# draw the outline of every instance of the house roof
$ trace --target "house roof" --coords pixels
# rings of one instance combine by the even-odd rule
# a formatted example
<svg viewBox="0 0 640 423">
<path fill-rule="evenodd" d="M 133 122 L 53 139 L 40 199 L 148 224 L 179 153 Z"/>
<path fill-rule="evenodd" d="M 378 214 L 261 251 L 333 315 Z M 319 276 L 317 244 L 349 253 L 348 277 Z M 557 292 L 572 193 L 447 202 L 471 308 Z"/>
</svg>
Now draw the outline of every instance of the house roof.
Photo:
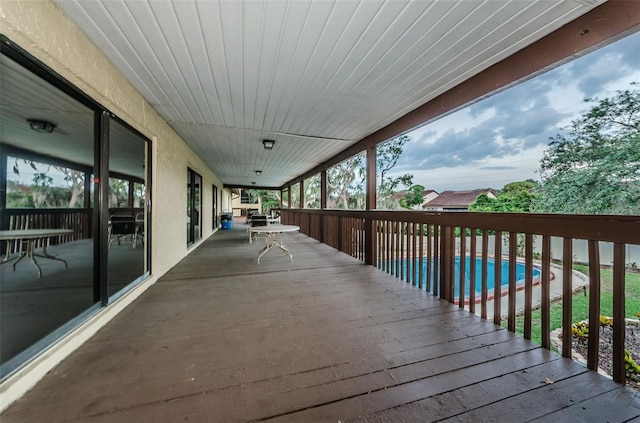
<svg viewBox="0 0 640 423">
<path fill-rule="evenodd" d="M 405 190 L 401 191 L 399 191 L 394 193 L 392 196 L 393 199 L 398 200 L 402 198 L 406 195 L 407 191 Z M 422 196 L 424 197 L 432 193 L 438 193 L 434 190 L 423 190 L 422 192 Z"/>
<path fill-rule="evenodd" d="M 478 195 L 485 193 L 491 193 L 495 195 L 495 192 L 491 189 L 475 189 L 477 190 L 461 191 L 444 191 L 439 196 L 432 200 L 427 202 L 422 205 L 423 208 L 452 206 L 459 207 L 467 207 L 474 202 Z"/>
</svg>

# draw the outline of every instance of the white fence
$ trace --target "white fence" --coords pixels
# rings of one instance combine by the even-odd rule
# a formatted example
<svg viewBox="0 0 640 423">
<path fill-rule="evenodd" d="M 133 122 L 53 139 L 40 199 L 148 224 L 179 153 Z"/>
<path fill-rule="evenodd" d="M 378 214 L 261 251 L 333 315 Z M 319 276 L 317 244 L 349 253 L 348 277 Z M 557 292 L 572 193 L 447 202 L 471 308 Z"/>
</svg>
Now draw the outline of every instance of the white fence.
<svg viewBox="0 0 640 423">
<path fill-rule="evenodd" d="M 588 240 L 573 240 L 573 261 L 580 263 L 588 263 Z M 625 262 L 627 266 L 632 266 L 640 267 L 640 245 L 627 244 L 625 248 Z M 603 265 L 611 265 L 613 262 L 613 243 L 605 242 L 599 242 L 600 263 Z M 563 238 L 551 237 L 551 251 L 552 259 L 563 260 Z M 534 239 L 534 253 L 541 252 L 542 237 L 537 235 Z M 489 236 L 488 243 L 488 253 L 493 254 L 495 250 L 495 236 Z M 477 252 L 479 255 L 482 251 L 482 237 L 477 235 Z M 507 236 L 503 236 L 503 250 L 507 250 L 504 242 L 508 242 Z M 466 237 L 467 251 L 470 251 L 470 238 Z M 456 249 L 459 251 L 459 239 L 457 239 Z"/>
</svg>

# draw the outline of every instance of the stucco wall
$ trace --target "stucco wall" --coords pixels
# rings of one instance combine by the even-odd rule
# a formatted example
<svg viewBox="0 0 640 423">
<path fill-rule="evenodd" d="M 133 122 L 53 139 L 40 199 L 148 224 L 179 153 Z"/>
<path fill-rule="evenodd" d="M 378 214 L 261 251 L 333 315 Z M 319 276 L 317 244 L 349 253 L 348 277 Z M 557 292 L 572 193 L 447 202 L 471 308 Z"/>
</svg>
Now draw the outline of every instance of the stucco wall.
<svg viewBox="0 0 640 423">
<path fill-rule="evenodd" d="M 222 189 L 222 183 L 215 175 L 184 142 L 73 23 L 50 0 L 1 0 L 0 5 L 0 32 L 33 55 L 112 112 L 153 141 L 152 170 L 152 260 L 154 276 L 162 275 L 187 254 L 186 239 L 186 184 L 187 166 L 203 176 L 203 240 L 212 233 L 212 184 L 217 185 L 222 195 L 224 204 L 229 192 Z"/>
</svg>

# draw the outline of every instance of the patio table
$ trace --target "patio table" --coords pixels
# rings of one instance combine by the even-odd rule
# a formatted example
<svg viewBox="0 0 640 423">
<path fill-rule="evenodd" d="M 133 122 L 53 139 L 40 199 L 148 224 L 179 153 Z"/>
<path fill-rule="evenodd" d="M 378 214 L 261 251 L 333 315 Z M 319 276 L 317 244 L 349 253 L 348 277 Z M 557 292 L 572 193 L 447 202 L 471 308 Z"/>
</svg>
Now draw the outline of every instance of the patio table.
<svg viewBox="0 0 640 423">
<path fill-rule="evenodd" d="M 295 232 L 300 230 L 300 226 L 277 224 L 270 224 L 266 226 L 249 227 L 250 235 L 255 234 L 264 234 L 265 236 L 266 244 L 264 248 L 258 252 L 257 263 L 260 264 L 260 258 L 275 246 L 279 248 L 284 252 L 289 255 L 291 263 L 292 261 L 292 255 L 290 251 L 282 245 L 282 234 L 285 232 Z"/>
<path fill-rule="evenodd" d="M 42 272 L 40 267 L 34 257 L 35 256 L 63 262 L 67 269 L 67 261 L 48 254 L 46 250 L 48 242 L 43 246 L 43 254 L 38 254 L 34 253 L 36 240 L 45 239 L 74 233 L 72 229 L 24 229 L 22 230 L 4 230 L 0 231 L 0 241 L 7 241 L 7 249 L 4 259 L 0 261 L 0 265 L 5 264 L 11 261 L 16 260 L 13 264 L 13 270 L 15 271 L 16 264 L 22 260 L 25 256 L 33 263 L 36 268 L 38 273 L 38 277 L 42 277 Z M 20 248 L 19 255 L 9 259 L 9 241 L 18 240 L 20 243 Z"/>
</svg>

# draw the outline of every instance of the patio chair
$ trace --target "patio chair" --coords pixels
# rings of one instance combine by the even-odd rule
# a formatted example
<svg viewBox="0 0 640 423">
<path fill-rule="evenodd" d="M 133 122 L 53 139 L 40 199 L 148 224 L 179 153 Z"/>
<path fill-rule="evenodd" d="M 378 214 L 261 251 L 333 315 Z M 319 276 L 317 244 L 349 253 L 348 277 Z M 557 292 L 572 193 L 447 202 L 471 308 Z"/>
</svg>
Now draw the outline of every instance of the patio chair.
<svg viewBox="0 0 640 423">
<path fill-rule="evenodd" d="M 145 220 L 144 213 L 140 212 L 139 212 L 135 214 L 135 226 L 136 224 L 135 238 L 136 242 L 138 238 L 141 240 L 143 247 L 144 245 L 144 226 Z"/>
<path fill-rule="evenodd" d="M 267 216 L 265 215 L 252 215 L 250 223 L 250 227 L 267 226 L 268 224 Z M 253 235 L 253 239 L 256 239 L 258 235 L 259 234 L 255 233 Z"/>
<path fill-rule="evenodd" d="M 132 240 L 132 245 L 135 249 L 136 243 L 136 223 L 133 215 L 113 215 L 110 217 L 109 234 L 109 248 L 110 248 L 115 237 L 120 246 L 121 239 L 125 239 L 129 235 Z"/>
</svg>

